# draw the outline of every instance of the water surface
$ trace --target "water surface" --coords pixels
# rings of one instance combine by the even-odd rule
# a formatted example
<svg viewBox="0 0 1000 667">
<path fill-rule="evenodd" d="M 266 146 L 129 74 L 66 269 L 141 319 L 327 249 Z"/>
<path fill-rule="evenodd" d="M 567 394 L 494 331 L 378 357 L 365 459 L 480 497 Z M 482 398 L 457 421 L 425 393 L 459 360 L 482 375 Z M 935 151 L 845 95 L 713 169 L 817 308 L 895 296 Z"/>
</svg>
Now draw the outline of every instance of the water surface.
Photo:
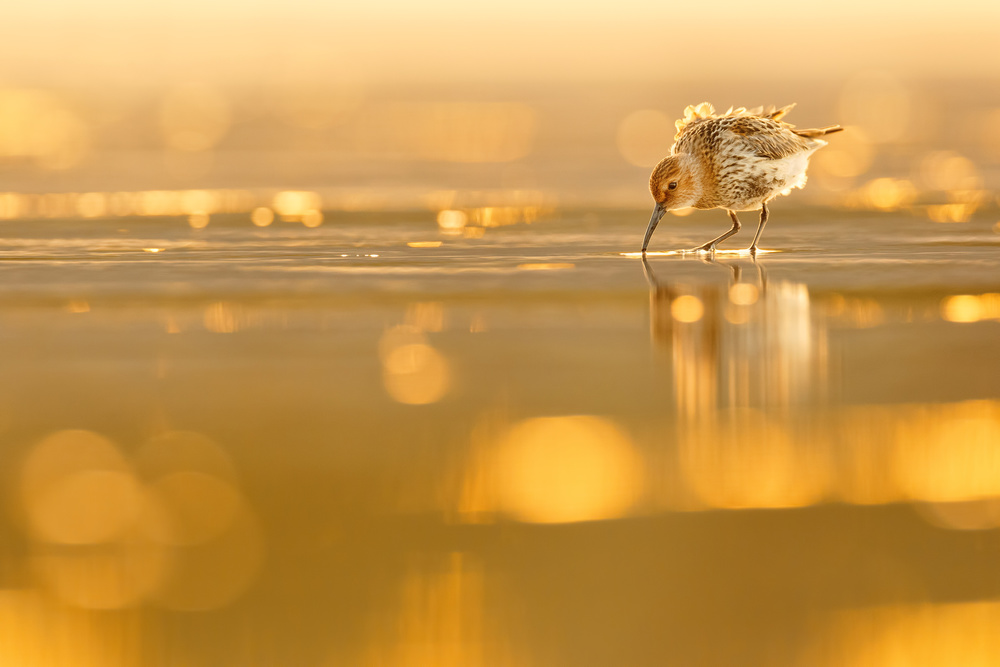
<svg viewBox="0 0 1000 667">
<path fill-rule="evenodd" d="M 719 211 L 661 222 L 646 262 L 635 256 L 647 212 L 580 210 L 530 224 L 443 233 L 430 213 L 335 214 L 315 230 L 279 221 L 265 229 L 222 215 L 198 231 L 173 218 L 6 222 L 0 228 L 0 412 L 3 509 L 0 530 L 0 658 L 19 664 L 134 665 L 740 665 L 945 664 L 990 664 L 1000 661 L 1000 569 L 1000 238 L 990 217 L 948 226 L 902 215 L 775 210 L 758 256 L 665 254 L 705 242 L 729 225 Z M 735 247 L 750 243 L 749 224 Z"/>
</svg>

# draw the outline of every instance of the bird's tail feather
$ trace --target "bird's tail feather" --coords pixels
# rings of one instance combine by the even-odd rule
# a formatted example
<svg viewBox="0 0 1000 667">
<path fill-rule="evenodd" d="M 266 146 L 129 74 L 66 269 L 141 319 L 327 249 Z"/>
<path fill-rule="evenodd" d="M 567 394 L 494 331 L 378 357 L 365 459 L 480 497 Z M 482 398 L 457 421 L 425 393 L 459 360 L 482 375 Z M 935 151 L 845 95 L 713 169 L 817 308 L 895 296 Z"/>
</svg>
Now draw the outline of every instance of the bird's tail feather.
<svg viewBox="0 0 1000 667">
<path fill-rule="evenodd" d="M 843 131 L 843 127 L 839 125 L 833 125 L 828 127 L 813 129 L 793 129 L 794 134 L 804 137 L 811 138 L 818 138 L 833 133 Z"/>
</svg>

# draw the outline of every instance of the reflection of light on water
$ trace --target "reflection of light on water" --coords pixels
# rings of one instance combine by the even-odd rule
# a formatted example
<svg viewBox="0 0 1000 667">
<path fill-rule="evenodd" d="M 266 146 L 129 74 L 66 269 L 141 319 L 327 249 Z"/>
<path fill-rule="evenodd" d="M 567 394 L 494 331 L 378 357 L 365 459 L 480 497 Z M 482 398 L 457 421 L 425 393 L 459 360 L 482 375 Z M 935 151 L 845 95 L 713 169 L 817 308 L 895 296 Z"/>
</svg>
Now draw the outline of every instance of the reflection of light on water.
<svg viewBox="0 0 1000 667">
<path fill-rule="evenodd" d="M 961 665 L 965 667 L 990 667 L 1000 664 L 1000 602 L 971 602 L 967 603 L 880 607 L 852 610 L 833 614 L 827 622 L 817 627 L 817 632 L 799 664 L 805 667 L 856 665 L 887 667 L 938 667 L 942 665 Z"/>
<path fill-rule="evenodd" d="M 229 603 L 253 582 L 263 558 L 263 540 L 252 513 L 236 485 L 235 473 L 225 454 L 206 437 L 192 433 L 167 433 L 138 450 L 134 470 L 111 442 L 96 434 L 84 431 L 60 431 L 42 440 L 28 453 L 21 470 L 22 501 L 33 540 L 30 561 L 34 573 L 50 593 L 69 605 L 91 609 L 119 609 L 152 600 L 175 610 L 213 609 Z"/>
<path fill-rule="evenodd" d="M 396 349 L 405 345 L 420 344 L 427 344 L 427 338 L 422 330 L 414 324 L 410 323 L 389 328 L 383 334 L 379 341 L 378 350 L 379 357 L 384 364 L 389 355 Z"/>
<path fill-rule="evenodd" d="M 563 270 L 575 268 L 575 264 L 571 263 L 525 263 L 517 265 L 517 270 L 534 271 L 540 271 Z"/>
<path fill-rule="evenodd" d="M 750 306 L 757 302 L 759 294 L 758 288 L 754 285 L 750 283 L 736 283 L 729 288 L 729 299 L 732 304 L 739 306 Z"/>
<path fill-rule="evenodd" d="M 121 609 L 134 606 L 149 598 L 166 580 L 172 564 L 171 553 L 137 535 L 127 535 L 112 541 L 70 551 L 43 546 L 39 547 L 31 558 L 32 568 L 48 590 L 60 600 L 70 605 L 86 609 Z"/>
<path fill-rule="evenodd" d="M 465 212 L 458 210 L 441 210 L 437 216 L 437 223 L 442 232 L 447 233 L 459 233 L 467 224 L 468 218 Z"/>
<path fill-rule="evenodd" d="M 133 522 L 138 511 L 141 499 L 139 487 L 132 475 L 125 472 L 102 470 L 86 470 L 68 475 L 46 487 L 33 501 L 29 507 L 33 527 L 40 538 L 51 542 L 71 544 L 92 544 L 106 541 L 119 534 Z"/>
<path fill-rule="evenodd" d="M 908 501 L 920 503 L 923 513 L 936 524 L 951 528 L 970 529 L 992 528 L 999 525 L 1000 475 L 1000 404 L 988 400 L 962 403 L 933 405 L 868 406 L 845 410 L 821 433 L 814 434 L 818 439 L 829 438 L 836 474 L 833 488 L 836 496 L 848 502 L 864 504 Z"/>
<path fill-rule="evenodd" d="M 679 458 L 684 477 L 701 502 L 710 507 L 735 508 L 760 507 L 793 507 L 810 505 L 822 498 L 826 491 L 826 472 L 828 465 L 822 449 L 794 439 L 779 421 L 770 419 L 756 410 L 739 409 L 723 412 L 710 421 L 705 420 L 683 427 L 679 439 Z"/>
<path fill-rule="evenodd" d="M 62 605 L 40 592 L 28 590 L 0 590 L 0 664 L 11 667 L 57 667 L 68 665 L 75 667 L 126 667 L 149 662 L 148 646 L 136 639 L 138 619 L 136 614 L 124 612 L 97 615 Z"/>
<path fill-rule="evenodd" d="M 968 222 L 977 207 L 976 205 L 967 203 L 961 203 L 957 204 L 952 204 L 932 205 L 927 207 L 928 216 L 933 222 L 944 223 L 959 223 Z"/>
<path fill-rule="evenodd" d="M 1000 320 L 1000 293 L 987 293 L 980 295 L 956 295 L 947 297 L 941 301 L 941 314 L 945 320 L 958 323 L 970 323 L 985 320 Z"/>
<path fill-rule="evenodd" d="M 893 211 L 908 205 L 914 201 L 917 195 L 916 188 L 908 181 L 900 179 L 886 178 L 879 178 L 871 181 L 865 186 L 864 191 L 867 207 L 883 211 Z"/>
<path fill-rule="evenodd" d="M 423 405 L 437 402 L 446 394 L 451 383 L 449 365 L 443 356 L 435 349 L 429 345 L 417 343 L 402 345 L 391 350 L 385 358 L 383 365 L 383 380 L 386 390 L 393 399 L 401 403 L 412 405 Z"/>
<path fill-rule="evenodd" d="M 310 228 L 315 228 L 320 226 L 324 219 L 322 212 L 316 209 L 311 209 L 304 212 L 301 217 L 301 220 L 304 226 Z"/>
<path fill-rule="evenodd" d="M 853 328 L 870 328 L 878 326 L 884 323 L 885 317 L 884 309 L 876 300 L 862 297 L 845 297 L 839 294 L 833 294 L 827 298 L 824 309 L 826 316 L 842 324 L 846 324 Z"/>
<path fill-rule="evenodd" d="M 445 328 L 445 312 L 442 302 L 417 302 L 407 306 L 405 321 L 406 325 L 419 331 L 428 332 L 442 332 Z"/>
<path fill-rule="evenodd" d="M 275 195 L 273 201 L 273 208 L 281 217 L 285 221 L 300 221 L 309 226 L 313 227 L 322 222 L 322 216 L 319 212 L 322 207 L 322 199 L 318 193 L 311 191 L 282 191 Z M 317 221 L 316 214 L 320 215 Z"/>
<path fill-rule="evenodd" d="M 716 508 L 795 507 L 828 502 L 842 502 L 863 505 L 909 502 L 932 524 L 948 529 L 985 530 L 1000 527 L 1000 402 L 974 401 L 964 403 L 929 405 L 864 406 L 838 409 L 806 419 L 784 411 L 737 408 L 720 410 L 678 423 L 677 484 L 651 489 L 657 506 L 674 510 Z M 472 506 L 477 512 L 485 506 L 481 501 Z"/>
<path fill-rule="evenodd" d="M 470 209 L 468 215 L 469 221 L 474 224 L 485 228 L 509 226 L 521 223 L 530 224 L 538 218 L 540 208 L 533 206 L 486 206 Z"/>
<path fill-rule="evenodd" d="M 211 217 L 205 213 L 193 213 L 188 216 L 188 223 L 191 228 L 196 229 L 202 229 L 208 226 Z"/>
<path fill-rule="evenodd" d="M 918 171 L 922 186 L 926 189 L 931 190 L 951 191 L 974 190 L 979 189 L 982 185 L 982 178 L 975 164 L 967 158 L 953 151 L 936 151 L 928 154 L 921 160 Z"/>
<path fill-rule="evenodd" d="M 726 288 L 717 285 L 673 286 L 657 280 L 649 267 L 650 299 L 653 340 L 670 345 L 675 400 L 680 419 L 678 426 L 679 487 L 688 489 L 687 496 L 662 490 L 659 494 L 669 506 L 681 509 L 695 506 L 728 508 L 805 506 L 823 500 L 830 491 L 830 462 L 823 442 L 795 430 L 786 418 L 772 415 L 771 409 L 806 403 L 822 395 L 826 360 L 825 330 L 816 327 L 806 286 L 795 283 L 766 281 L 762 272 L 758 271 L 759 284 L 738 281 Z"/>
<path fill-rule="evenodd" d="M 76 204 L 77 213 L 82 217 L 89 218 L 103 217 L 106 214 L 108 206 L 107 197 L 104 193 L 94 192 L 81 194 L 77 199 Z"/>
<path fill-rule="evenodd" d="M 204 312 L 203 321 L 206 329 L 214 333 L 233 333 L 237 331 L 241 328 L 241 318 L 236 306 L 226 302 L 216 302 L 207 307 Z"/>
<path fill-rule="evenodd" d="M 388 394 L 398 402 L 411 405 L 426 405 L 441 400 L 451 387 L 452 377 L 449 363 L 442 354 L 428 343 L 425 332 L 439 332 L 445 330 L 446 320 L 443 305 L 439 302 L 419 302 L 408 305 L 404 324 L 385 330 L 379 342 L 378 351 L 382 365 L 384 386 Z"/>
<path fill-rule="evenodd" d="M 639 458 L 628 436 L 613 423 L 605 419 L 588 416 L 572 416 L 529 419 L 512 427 L 498 446 L 495 459 L 498 500 L 501 509 L 518 520 L 541 523 L 563 523 L 616 518 L 628 514 L 643 490 L 643 476 Z"/>
<path fill-rule="evenodd" d="M 137 510 L 139 498 L 128 464 L 114 445 L 100 435 L 87 431 L 72 430 L 54 433 L 37 444 L 23 464 L 21 479 L 22 498 L 30 524 L 44 539 L 79 544 L 99 542 L 120 534 L 128 525 Z M 102 482 L 108 482 L 108 490 L 101 490 Z"/>
<path fill-rule="evenodd" d="M 964 404 L 950 410 L 921 410 L 913 414 L 909 422 L 901 424 L 895 451 L 894 469 L 903 492 L 911 498 L 934 502 L 951 502 L 1000 497 L 1000 412 L 995 404 L 984 402 Z"/>
<path fill-rule="evenodd" d="M 690 295 L 682 295 L 674 299 L 670 306 L 670 311 L 672 316 L 676 321 L 684 323 L 691 323 L 696 322 L 701 319 L 704 312 L 704 308 L 701 300 L 694 296 Z"/>
<path fill-rule="evenodd" d="M 409 568 L 399 586 L 390 610 L 370 619 L 370 643 L 359 664 L 372 667 L 395 665 L 411 667 L 512 667 L 527 664 L 515 657 L 510 641 L 510 631 L 492 611 L 487 594 L 487 578 L 483 568 L 471 554 L 455 552 L 442 556 L 425 556 Z M 344 664 L 335 657 L 327 665 Z"/>
<path fill-rule="evenodd" d="M 934 151 L 923 157 L 917 171 L 922 186 L 928 191 L 946 193 L 949 203 L 931 205 L 927 207 L 928 217 L 935 222 L 967 222 L 984 203 L 988 197 L 988 193 L 982 189 L 983 178 L 979 170 L 971 160 L 953 151 Z"/>
<path fill-rule="evenodd" d="M 785 405 L 808 401 L 815 392 L 814 377 L 822 375 L 825 356 L 825 335 L 814 327 L 808 292 L 803 284 L 778 282 L 761 289 L 751 283 L 736 283 L 728 289 L 724 298 L 716 286 L 702 285 L 697 295 L 678 293 L 692 288 L 671 287 L 657 284 L 651 292 L 651 318 L 653 339 L 671 346 L 676 401 L 681 414 L 691 417 L 711 413 L 720 406 Z"/>
<path fill-rule="evenodd" d="M 251 213 L 251 220 L 252 224 L 258 227 L 266 227 L 272 224 L 274 217 L 274 212 L 269 207 L 256 207 Z"/>
</svg>

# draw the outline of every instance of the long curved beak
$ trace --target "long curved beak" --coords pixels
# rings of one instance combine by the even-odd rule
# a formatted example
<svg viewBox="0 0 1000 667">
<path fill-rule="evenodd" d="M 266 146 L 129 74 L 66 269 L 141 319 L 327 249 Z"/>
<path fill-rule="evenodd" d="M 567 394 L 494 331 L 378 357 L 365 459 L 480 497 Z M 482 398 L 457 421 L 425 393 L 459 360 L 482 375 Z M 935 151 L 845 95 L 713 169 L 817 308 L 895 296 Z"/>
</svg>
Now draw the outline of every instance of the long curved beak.
<svg viewBox="0 0 1000 667">
<path fill-rule="evenodd" d="M 665 213 L 667 208 L 661 203 L 657 203 L 654 208 L 646 231 L 642 246 L 642 253 L 645 254 L 650 239 L 658 223 Z"/>
</svg>

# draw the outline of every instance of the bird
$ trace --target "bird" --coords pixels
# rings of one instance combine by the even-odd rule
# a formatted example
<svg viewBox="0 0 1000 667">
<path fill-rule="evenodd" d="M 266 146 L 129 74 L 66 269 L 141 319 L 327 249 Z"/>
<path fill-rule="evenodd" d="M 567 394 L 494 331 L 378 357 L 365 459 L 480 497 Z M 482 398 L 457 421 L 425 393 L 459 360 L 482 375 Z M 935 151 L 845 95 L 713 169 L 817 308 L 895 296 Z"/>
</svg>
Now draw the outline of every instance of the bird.
<svg viewBox="0 0 1000 667">
<path fill-rule="evenodd" d="M 844 130 L 839 124 L 816 129 L 797 129 L 781 119 L 794 108 L 795 103 L 782 107 L 734 108 L 717 115 L 713 106 L 705 102 L 686 107 L 683 119 L 676 121 L 677 132 L 669 155 L 661 160 L 652 171 L 649 185 L 655 204 L 643 241 L 641 254 L 645 256 L 651 236 L 666 211 L 692 207 L 699 209 L 724 208 L 732 221 L 731 229 L 692 251 L 714 252 L 717 245 L 738 232 L 742 228 L 736 212 L 760 209 L 760 222 L 748 252 L 756 256 L 758 242 L 768 218 L 768 202 L 778 195 L 788 195 L 792 189 L 805 187 L 809 156 L 828 143 L 819 137 Z"/>
</svg>

